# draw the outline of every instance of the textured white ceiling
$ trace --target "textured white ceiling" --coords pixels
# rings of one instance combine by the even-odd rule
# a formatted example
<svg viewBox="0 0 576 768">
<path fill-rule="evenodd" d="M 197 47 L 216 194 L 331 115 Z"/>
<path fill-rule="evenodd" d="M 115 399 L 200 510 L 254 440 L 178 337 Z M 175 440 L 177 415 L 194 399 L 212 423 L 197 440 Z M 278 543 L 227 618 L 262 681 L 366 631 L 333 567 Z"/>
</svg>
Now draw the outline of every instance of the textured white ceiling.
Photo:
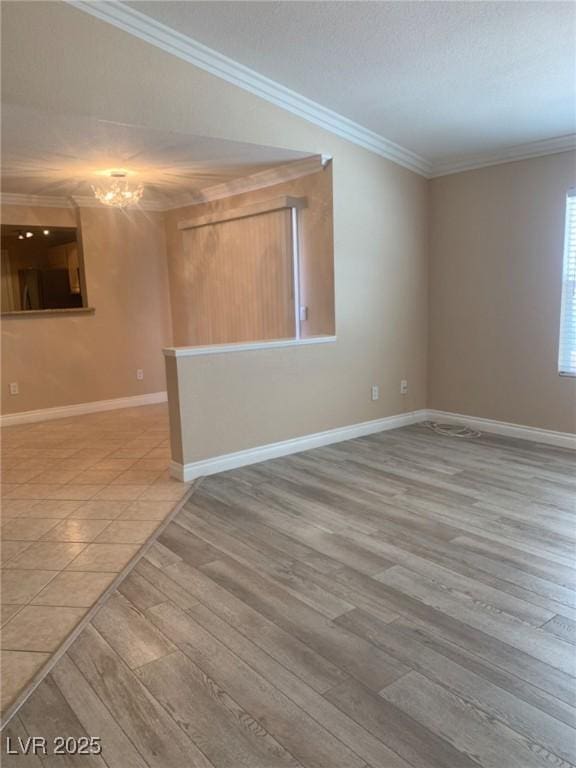
<svg viewBox="0 0 576 768">
<path fill-rule="evenodd" d="M 191 1 L 149 2 L 145 0 L 125 4 L 210 47 L 438 164 L 462 156 L 498 152 L 510 146 L 563 136 L 576 132 L 576 4 L 572 2 L 473 2 L 380 2 L 348 1 L 198 2 Z"/>
<path fill-rule="evenodd" d="M 3 193 L 50 196 L 92 196 L 91 185 L 103 183 L 102 171 L 120 168 L 127 170 L 135 182 L 143 183 L 145 188 L 144 200 L 168 203 L 186 194 L 193 194 L 210 187 L 306 157 L 304 153 L 249 144 L 154 130 L 149 128 L 121 124 L 87 118 L 42 113 L 5 103 L 2 107 L 1 167 Z"/>
</svg>

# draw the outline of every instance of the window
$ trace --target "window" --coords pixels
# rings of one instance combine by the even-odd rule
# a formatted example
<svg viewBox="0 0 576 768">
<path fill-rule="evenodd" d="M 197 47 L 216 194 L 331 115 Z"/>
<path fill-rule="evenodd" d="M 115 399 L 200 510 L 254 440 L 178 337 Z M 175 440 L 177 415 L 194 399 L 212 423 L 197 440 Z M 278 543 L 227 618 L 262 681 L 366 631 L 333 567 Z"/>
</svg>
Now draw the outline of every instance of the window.
<svg viewBox="0 0 576 768">
<path fill-rule="evenodd" d="M 566 204 L 565 240 L 562 289 L 561 314 L 559 355 L 559 371 L 561 375 L 576 376 L 576 188 L 568 193 Z"/>
</svg>

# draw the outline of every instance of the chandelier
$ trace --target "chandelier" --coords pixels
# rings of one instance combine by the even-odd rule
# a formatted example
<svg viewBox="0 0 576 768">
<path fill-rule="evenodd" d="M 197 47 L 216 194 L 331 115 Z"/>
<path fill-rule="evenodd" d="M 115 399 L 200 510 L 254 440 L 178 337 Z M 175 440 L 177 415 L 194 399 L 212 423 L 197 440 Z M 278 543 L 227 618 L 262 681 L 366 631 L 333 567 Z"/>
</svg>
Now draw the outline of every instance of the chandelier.
<svg viewBox="0 0 576 768">
<path fill-rule="evenodd" d="M 112 180 L 108 186 L 91 186 L 95 196 L 102 204 L 112 207 L 125 208 L 137 205 L 143 196 L 144 189 L 142 185 L 131 186 L 127 180 L 128 172 L 121 170 L 116 171 L 111 171 L 107 174 Z"/>
</svg>

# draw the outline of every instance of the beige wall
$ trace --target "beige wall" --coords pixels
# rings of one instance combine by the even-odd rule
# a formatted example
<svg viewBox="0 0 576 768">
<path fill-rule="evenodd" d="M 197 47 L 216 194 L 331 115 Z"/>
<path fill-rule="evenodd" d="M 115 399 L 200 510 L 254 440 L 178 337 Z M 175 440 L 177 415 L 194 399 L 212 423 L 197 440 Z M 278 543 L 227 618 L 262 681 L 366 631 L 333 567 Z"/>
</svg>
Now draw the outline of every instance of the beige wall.
<svg viewBox="0 0 576 768">
<path fill-rule="evenodd" d="M 217 214 L 283 196 L 306 197 L 307 206 L 298 211 L 301 305 L 308 307 L 308 319 L 301 324 L 302 336 L 329 335 L 334 334 L 334 280 L 332 170 L 328 168 L 296 179 L 209 203 L 168 211 L 166 215 L 166 226 L 172 305 L 174 344 L 179 346 L 293 336 L 293 311 L 291 307 L 287 333 L 255 333 L 223 338 L 209 333 L 206 324 L 207 309 L 193 299 L 198 290 L 193 254 L 185 251 L 185 234 L 177 228 L 180 222 L 206 215 Z M 213 309 L 220 316 L 227 308 L 219 306 Z M 256 294 L 250 302 L 256 306 L 261 299 Z M 225 329 L 229 325 L 223 317 L 222 325 Z"/>
<path fill-rule="evenodd" d="M 431 182 L 430 233 L 431 237 L 430 290 L 429 404 L 432 408 L 566 432 L 576 431 L 576 380 L 557 375 L 557 361 L 563 250 L 565 192 L 576 183 L 576 153 L 562 153 L 438 178 Z"/>
<path fill-rule="evenodd" d="M 333 156 L 334 236 L 337 344 L 278 353 L 286 377 L 274 379 L 274 398 L 260 418 L 261 433 L 254 424 L 244 438 L 247 414 L 253 413 L 259 392 L 246 386 L 254 361 L 249 355 L 237 357 L 217 376 L 217 390 L 212 389 L 209 402 L 218 403 L 240 386 L 246 394 L 241 409 L 229 414 L 218 452 L 225 453 L 234 447 L 260 444 L 269 438 L 270 423 L 280 414 L 274 436 L 276 440 L 425 407 L 426 395 L 427 339 L 427 191 L 425 179 L 186 63 L 66 4 L 38 3 L 7 3 L 3 9 L 3 96 L 8 101 L 65 114 L 81 114 L 116 121 L 280 147 Z M 215 366 L 222 366 L 222 361 L 193 365 L 186 392 L 180 392 L 180 407 L 211 388 Z M 210 416 L 195 433 L 196 455 L 202 454 L 215 424 L 222 420 L 217 408 L 206 403 Z M 380 384 L 380 401 L 370 401 L 370 385 Z M 402 377 L 409 380 L 409 395 L 401 397 L 399 387 Z M 107 382 L 112 367 L 98 374 Z M 89 287 L 89 300 L 97 304 L 93 288 Z"/>
<path fill-rule="evenodd" d="M 145 212 L 125 213 L 111 209 L 82 208 L 80 213 L 81 219 L 88 301 L 89 306 L 95 308 L 94 314 L 59 314 L 42 317 L 35 315 L 2 318 L 2 410 L 4 414 L 162 391 L 166 386 L 161 348 L 172 341 L 163 219 L 162 214 Z M 76 214 L 73 210 L 6 206 L 2 210 L 3 223 L 75 226 Z M 18 381 L 20 393 L 17 397 L 8 395 L 8 383 Z M 145 377 L 142 382 L 136 379 L 136 368 L 143 368 Z"/>
</svg>

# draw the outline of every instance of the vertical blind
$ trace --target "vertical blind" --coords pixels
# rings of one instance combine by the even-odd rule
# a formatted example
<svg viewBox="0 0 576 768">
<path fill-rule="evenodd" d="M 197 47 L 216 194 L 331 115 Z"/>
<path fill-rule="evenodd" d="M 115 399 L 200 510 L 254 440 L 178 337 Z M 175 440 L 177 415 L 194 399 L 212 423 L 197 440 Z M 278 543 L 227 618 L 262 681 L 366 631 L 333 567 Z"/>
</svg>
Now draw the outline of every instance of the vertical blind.
<svg viewBox="0 0 576 768">
<path fill-rule="evenodd" d="M 576 376 L 576 189 L 569 191 L 567 196 L 563 274 L 560 333 L 559 356 L 559 373 Z"/>
<path fill-rule="evenodd" d="M 189 345 L 230 343 L 295 337 L 295 287 L 294 283 L 291 209 L 287 208 L 237 219 L 224 221 L 184 230 L 183 241 L 187 259 L 187 278 L 192 290 L 187 315 L 187 338 L 185 343 Z"/>
</svg>

